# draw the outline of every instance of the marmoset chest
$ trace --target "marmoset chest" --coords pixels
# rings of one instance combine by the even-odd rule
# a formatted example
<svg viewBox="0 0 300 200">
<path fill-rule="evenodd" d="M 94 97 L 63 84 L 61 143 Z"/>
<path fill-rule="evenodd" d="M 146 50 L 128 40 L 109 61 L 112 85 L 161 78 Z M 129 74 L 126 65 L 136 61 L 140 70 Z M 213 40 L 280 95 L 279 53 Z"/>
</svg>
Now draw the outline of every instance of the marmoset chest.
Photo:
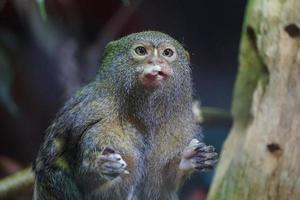
<svg viewBox="0 0 300 200">
<path fill-rule="evenodd" d="M 122 174 L 110 183 L 115 185 L 127 183 L 128 187 L 124 187 L 124 191 L 120 193 L 117 199 L 147 199 L 149 194 L 149 190 L 153 190 L 151 195 L 165 193 L 154 188 L 159 188 L 159 190 L 165 190 L 166 194 L 170 195 L 171 191 L 168 190 L 175 190 L 175 186 L 171 186 L 173 182 L 169 182 L 173 170 L 169 163 L 174 164 L 173 169 L 177 168 L 178 164 L 175 164 L 175 157 L 180 154 L 175 152 L 180 152 L 184 149 L 179 148 L 171 151 L 166 148 L 167 146 L 172 147 L 168 142 L 172 143 L 173 142 L 166 133 L 158 132 L 154 135 L 146 135 L 147 133 L 143 133 L 133 125 L 129 123 L 122 123 L 122 126 L 116 126 L 112 129 L 110 129 L 110 135 L 98 137 L 91 135 L 87 132 L 82 138 L 84 142 L 94 137 L 94 141 L 98 144 L 96 148 L 100 149 L 102 144 L 103 140 L 112 142 L 112 148 L 123 157 L 127 164 L 129 169 L 131 169 L 128 174 Z M 84 192 L 86 195 L 85 199 L 98 199 L 98 194 L 104 189 L 100 182 L 93 190 Z M 90 182 L 90 177 L 83 176 L 77 181 L 87 180 L 83 182 Z M 168 184 L 168 189 L 166 189 L 161 185 Z M 83 145 L 79 153 L 86 147 Z M 118 146 L 113 146 L 114 143 L 118 143 Z M 101 170 L 97 172 L 101 175 Z M 103 130 L 101 129 L 100 135 Z"/>
</svg>

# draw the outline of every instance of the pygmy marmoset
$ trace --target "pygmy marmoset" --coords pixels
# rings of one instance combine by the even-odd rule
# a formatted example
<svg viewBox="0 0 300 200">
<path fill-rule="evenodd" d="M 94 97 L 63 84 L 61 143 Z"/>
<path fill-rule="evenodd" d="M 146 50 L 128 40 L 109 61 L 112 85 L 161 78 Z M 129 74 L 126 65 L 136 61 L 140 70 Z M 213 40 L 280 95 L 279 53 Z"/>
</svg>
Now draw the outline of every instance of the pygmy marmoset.
<svg viewBox="0 0 300 200">
<path fill-rule="evenodd" d="M 48 129 L 34 166 L 36 177 L 35 181 L 34 198 L 38 200 L 58 199 L 71 200 L 87 199 L 116 200 L 171 200 L 178 199 L 176 192 L 185 180 L 195 169 L 202 170 L 210 169 L 216 164 L 217 154 L 212 146 L 208 146 L 194 138 L 197 133 L 198 126 L 192 112 L 192 94 L 191 71 L 189 65 L 189 55 L 180 43 L 164 33 L 152 31 L 147 31 L 128 35 L 118 40 L 110 42 L 105 48 L 102 65 L 95 79 L 76 93 L 59 112 L 52 124 Z"/>
</svg>

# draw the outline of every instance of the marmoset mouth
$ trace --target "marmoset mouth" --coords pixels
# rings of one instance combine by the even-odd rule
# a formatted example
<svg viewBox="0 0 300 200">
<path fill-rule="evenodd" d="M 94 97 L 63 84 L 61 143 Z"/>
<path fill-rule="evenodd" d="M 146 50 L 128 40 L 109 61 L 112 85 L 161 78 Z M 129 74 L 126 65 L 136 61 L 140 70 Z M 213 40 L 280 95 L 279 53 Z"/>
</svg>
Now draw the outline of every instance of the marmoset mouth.
<svg viewBox="0 0 300 200">
<path fill-rule="evenodd" d="M 169 76 L 169 75 L 162 71 L 153 71 L 153 72 L 145 74 L 146 77 L 153 78 L 161 76 L 161 77 L 166 78 Z"/>
<path fill-rule="evenodd" d="M 170 75 L 171 74 L 169 69 L 167 68 L 169 67 L 162 67 L 159 65 L 155 65 L 153 66 L 149 66 L 144 69 L 144 73 L 140 75 L 140 80 L 143 85 L 149 87 L 156 87 L 160 85 L 163 80 L 167 79 Z"/>
<path fill-rule="evenodd" d="M 162 76 L 166 78 L 170 76 L 169 75 L 162 71 L 160 71 L 159 70 L 158 75 Z"/>
<path fill-rule="evenodd" d="M 168 76 L 162 72 L 154 72 L 156 73 L 152 72 L 154 73 L 149 73 L 144 75 L 141 81 L 143 85 L 152 87 L 159 86 L 163 80 L 167 78 Z"/>
</svg>

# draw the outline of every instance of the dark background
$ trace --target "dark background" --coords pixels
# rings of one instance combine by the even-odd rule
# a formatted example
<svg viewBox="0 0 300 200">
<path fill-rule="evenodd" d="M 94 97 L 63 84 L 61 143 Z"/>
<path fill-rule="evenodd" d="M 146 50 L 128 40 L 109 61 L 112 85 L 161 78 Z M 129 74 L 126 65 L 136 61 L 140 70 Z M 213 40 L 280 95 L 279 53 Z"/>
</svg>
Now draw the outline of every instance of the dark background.
<svg viewBox="0 0 300 200">
<path fill-rule="evenodd" d="M 0 0 L 0 157 L 0 177 L 10 174 L 31 163 L 34 159 L 46 129 L 54 115 L 67 99 L 80 87 L 93 78 L 101 63 L 101 57 L 105 44 L 111 40 L 130 33 L 146 30 L 158 30 L 169 34 L 184 44 L 185 48 L 190 52 L 193 72 L 195 98 L 200 99 L 203 106 L 208 106 L 222 108 L 230 111 L 232 91 L 237 69 L 239 41 L 245 4 L 245 0 L 200 0 L 196 1 L 188 0 L 143 0 L 122 0 L 46 0 L 44 5 L 48 16 L 44 16 L 43 4 L 38 4 L 36 0 Z M 188 199 L 197 200 L 204 199 L 213 173 L 196 173 L 182 190 L 182 199 Z M 220 123 L 213 126 L 204 126 L 205 141 L 216 146 L 219 151 L 230 127 L 229 123 Z"/>
</svg>

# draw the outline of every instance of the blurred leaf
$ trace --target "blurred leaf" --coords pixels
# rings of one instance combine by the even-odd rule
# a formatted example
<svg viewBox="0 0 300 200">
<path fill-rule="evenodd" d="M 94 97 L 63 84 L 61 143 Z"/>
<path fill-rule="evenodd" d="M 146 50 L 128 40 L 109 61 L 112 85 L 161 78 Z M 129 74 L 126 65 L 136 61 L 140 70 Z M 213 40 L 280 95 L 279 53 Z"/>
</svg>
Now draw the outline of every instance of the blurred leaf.
<svg viewBox="0 0 300 200">
<path fill-rule="evenodd" d="M 47 21 L 47 13 L 46 9 L 45 0 L 36 0 L 36 1 L 38 5 L 39 12 L 41 16 L 44 21 Z"/>
<path fill-rule="evenodd" d="M 1 104 L 7 109 L 10 114 L 16 117 L 18 113 L 18 109 L 16 105 L 11 96 L 10 90 L 11 91 L 12 80 L 13 80 L 12 76 L 12 72 L 10 66 L 10 62 L 4 52 L 0 51 L 0 104 Z"/>
</svg>

